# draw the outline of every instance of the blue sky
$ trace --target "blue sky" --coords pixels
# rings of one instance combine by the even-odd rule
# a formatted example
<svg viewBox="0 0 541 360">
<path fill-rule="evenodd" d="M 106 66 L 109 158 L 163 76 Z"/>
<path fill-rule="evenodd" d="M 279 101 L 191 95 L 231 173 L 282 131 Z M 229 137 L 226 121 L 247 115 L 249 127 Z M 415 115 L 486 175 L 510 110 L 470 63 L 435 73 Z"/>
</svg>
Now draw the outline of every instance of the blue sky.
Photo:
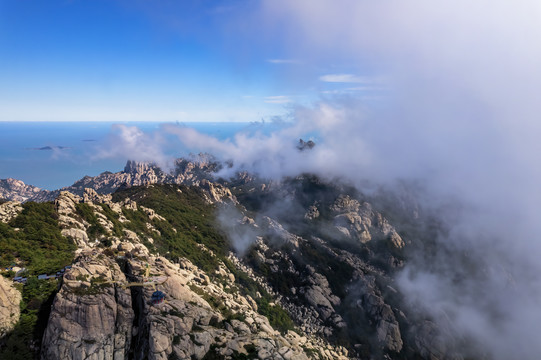
<svg viewBox="0 0 541 360">
<path fill-rule="evenodd" d="M 319 93 L 332 92 L 335 83 L 320 80 L 329 70 L 303 59 L 293 59 L 284 39 L 289 34 L 280 30 L 282 24 L 268 24 L 258 18 L 261 1 L 58 1 L 0 1 L 0 121 L 256 121 L 286 114 L 292 103 L 309 103 L 318 97 Z"/>
<path fill-rule="evenodd" d="M 240 9 L 222 7 L 219 2 L 195 2 L 180 7 L 172 2 L 161 2 L 151 6 L 145 2 L 81 1 L 1 1 L 0 9 L 0 121 L 32 120 L 95 120 L 122 121 L 127 120 L 178 121 L 252 121 L 284 112 L 284 103 L 268 103 L 270 97 L 287 95 L 272 78 L 274 64 L 267 62 L 263 52 L 259 58 L 247 57 L 240 60 L 230 38 L 240 34 L 227 33 L 225 17 Z"/>
</svg>

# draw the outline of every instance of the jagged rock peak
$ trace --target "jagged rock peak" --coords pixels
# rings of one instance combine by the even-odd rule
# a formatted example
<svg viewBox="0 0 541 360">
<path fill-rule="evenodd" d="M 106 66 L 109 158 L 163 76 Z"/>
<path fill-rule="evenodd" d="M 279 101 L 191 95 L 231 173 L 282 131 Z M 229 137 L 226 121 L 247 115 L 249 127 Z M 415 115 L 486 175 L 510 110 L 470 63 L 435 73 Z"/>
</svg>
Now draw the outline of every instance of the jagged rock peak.
<svg viewBox="0 0 541 360">
<path fill-rule="evenodd" d="M 25 184 L 23 181 L 11 178 L 5 179 L 0 179 L 0 198 L 7 200 L 19 201 L 21 202 L 26 201 L 34 196 L 43 189 L 30 185 Z"/>
<path fill-rule="evenodd" d="M 128 160 L 124 168 L 124 172 L 127 173 L 144 173 L 144 172 L 158 168 L 156 164 L 149 162 L 143 162 L 131 160 Z"/>
<path fill-rule="evenodd" d="M 316 144 L 312 140 L 306 141 L 302 140 L 304 139 L 299 139 L 299 144 L 298 142 L 297 148 L 301 151 L 305 150 L 309 150 L 313 148 Z"/>
<path fill-rule="evenodd" d="M 187 160 L 198 164 L 201 166 L 210 165 L 208 164 L 216 163 L 217 159 L 212 155 L 207 153 L 201 153 L 197 154 L 190 154 L 187 158 Z M 179 160 L 183 160 L 181 159 L 176 159 Z"/>
<path fill-rule="evenodd" d="M 83 202 L 86 203 L 103 203 L 110 204 L 112 196 L 110 194 L 102 195 L 98 194 L 94 189 L 90 188 L 85 188 L 83 194 Z"/>
</svg>

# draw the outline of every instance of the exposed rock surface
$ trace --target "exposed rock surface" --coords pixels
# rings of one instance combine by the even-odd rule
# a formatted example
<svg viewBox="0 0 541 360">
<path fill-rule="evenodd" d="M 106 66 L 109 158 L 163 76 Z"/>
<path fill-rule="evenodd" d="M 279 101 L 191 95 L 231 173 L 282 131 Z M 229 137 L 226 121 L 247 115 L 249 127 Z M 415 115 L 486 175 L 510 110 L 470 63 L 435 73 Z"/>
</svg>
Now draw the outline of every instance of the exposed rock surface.
<svg viewBox="0 0 541 360">
<path fill-rule="evenodd" d="M 162 257 L 158 257 L 124 246 L 125 253 L 137 255 L 126 262 L 125 269 L 134 274 L 144 273 L 148 263 L 150 273 L 165 276 L 165 281 L 157 285 L 157 289 L 167 294 L 167 301 L 159 305 L 150 304 L 153 287 L 145 287 L 138 290 L 127 290 L 122 287 L 143 280 L 139 277 L 128 273 L 128 280 L 117 264 L 106 256 L 99 249 L 85 250 L 71 269 L 64 277 L 64 283 L 55 300 L 45 334 L 41 359 L 124 359 L 130 357 L 137 359 L 167 359 L 173 356 L 182 359 L 202 359 L 209 351 L 221 356 L 254 353 L 260 358 L 308 360 L 304 347 L 323 352 L 323 359 L 342 359 L 347 353 L 345 349 L 321 348 L 317 341 L 289 332 L 284 336 L 272 328 L 267 318 L 257 313 L 252 303 L 238 293 L 227 293 L 222 287 L 210 282 L 208 276 L 187 260 L 175 265 Z M 226 314 L 216 307 L 216 302 L 225 305 Z M 232 274 L 222 268 L 230 280 Z M 205 298 L 210 298 L 214 301 L 211 305 Z"/>
<path fill-rule="evenodd" d="M 125 359 L 130 347 L 132 327 L 134 316 L 130 291 L 122 288 L 112 281 L 125 281 L 125 277 L 117 264 L 106 257 L 96 258 L 97 252 L 84 254 L 80 259 L 64 277 L 64 283 L 60 292 L 56 295 L 43 340 L 41 359 L 90 359 L 94 360 L 115 359 Z"/>
<path fill-rule="evenodd" d="M 398 231 L 370 200 L 343 187 L 329 185 L 308 176 L 291 179 L 285 184 L 261 181 L 246 172 L 230 182 L 215 182 L 209 174 L 220 167 L 210 158 L 200 157 L 198 161 L 178 160 L 172 173 L 165 173 L 152 164 L 129 162 L 123 171 L 84 178 L 64 191 L 38 192 L 34 199 L 45 199 L 55 194 L 55 207 L 62 234 L 77 243 L 77 258 L 71 269 L 67 271 L 52 307 L 41 350 L 41 359 L 201 359 L 205 357 L 277 359 L 400 359 L 413 358 L 437 360 L 462 359 L 455 350 L 459 347 L 435 322 L 412 316 L 393 277 L 405 264 L 404 250 L 412 243 L 399 235 Z M 204 240 L 209 234 L 198 230 L 190 219 L 201 215 L 200 208 L 227 200 L 241 216 L 231 221 L 230 241 L 243 241 L 245 252 L 226 256 L 228 249 L 204 246 Z M 145 202 L 145 197 L 159 192 L 159 183 L 191 184 L 194 188 L 168 186 L 167 203 L 180 194 L 205 199 L 200 205 L 171 219 L 159 202 Z M 20 203 L 0 203 L 0 220 L 8 221 L 20 212 Z M 170 241 L 183 230 L 190 229 L 177 240 L 196 239 L 174 255 Z M 273 317 L 293 318 L 296 331 L 278 331 Z M 150 298 L 156 289 L 166 294 L 166 302 L 153 305 Z M 210 272 L 205 265 L 196 266 L 197 259 L 210 259 L 220 264 Z M 144 187 L 110 195 L 113 190 L 136 185 Z M 274 198 L 267 208 L 259 205 Z M 182 256 L 194 255 L 193 263 Z M 185 196 L 183 206 L 192 199 Z M 13 293 L 13 305 L 19 301 Z"/>
<path fill-rule="evenodd" d="M 13 329 L 13 327 L 17 322 L 19 320 L 20 312 L 19 304 L 21 300 L 21 293 L 13 287 L 13 283 L 9 280 L 5 279 L 0 275 L 0 339 L 8 332 Z"/>
<path fill-rule="evenodd" d="M 22 181 L 11 179 L 0 180 L 0 199 L 23 201 L 54 201 L 62 191 L 67 191 L 82 197 L 86 189 L 93 189 L 99 194 L 109 194 L 122 187 L 156 184 L 171 184 L 200 185 L 208 194 L 207 200 L 211 202 L 220 202 L 224 198 L 235 200 L 230 190 L 212 181 L 212 172 L 220 167 L 210 155 L 200 154 L 189 159 L 176 159 L 174 170 L 170 173 L 164 172 L 155 164 L 144 162 L 128 161 L 123 171 L 115 173 L 105 172 L 93 177 L 87 175 L 70 186 L 54 191 L 43 190 L 30 185 L 25 185 Z"/>
<path fill-rule="evenodd" d="M 55 208 L 59 216 L 58 219 L 59 224 L 62 228 L 61 233 L 65 236 L 72 239 L 80 250 L 89 246 L 90 247 L 89 238 L 86 232 L 86 227 L 83 221 L 76 214 L 76 204 L 80 202 L 81 198 L 78 196 L 66 191 L 62 191 L 55 201 Z"/>
<path fill-rule="evenodd" d="M 0 199 L 11 200 L 15 201 L 22 202 L 32 199 L 41 192 L 45 193 L 47 191 L 31 185 L 26 184 L 20 180 L 9 178 L 6 179 L 0 179 Z"/>
<path fill-rule="evenodd" d="M 331 207 L 331 211 L 335 214 L 334 223 L 337 229 L 350 238 L 354 238 L 362 243 L 366 243 L 374 239 L 387 239 L 396 248 L 402 248 L 406 245 L 403 240 L 397 232 L 394 227 L 389 224 L 388 220 L 383 217 L 383 215 L 373 210 L 371 204 L 364 202 L 362 204 L 358 201 L 347 196 L 341 195 Z"/>
<path fill-rule="evenodd" d="M 9 201 L 2 204 L 0 204 L 0 221 L 6 223 L 8 222 L 19 214 L 22 210 L 23 209 L 20 203 L 15 201 Z"/>
</svg>

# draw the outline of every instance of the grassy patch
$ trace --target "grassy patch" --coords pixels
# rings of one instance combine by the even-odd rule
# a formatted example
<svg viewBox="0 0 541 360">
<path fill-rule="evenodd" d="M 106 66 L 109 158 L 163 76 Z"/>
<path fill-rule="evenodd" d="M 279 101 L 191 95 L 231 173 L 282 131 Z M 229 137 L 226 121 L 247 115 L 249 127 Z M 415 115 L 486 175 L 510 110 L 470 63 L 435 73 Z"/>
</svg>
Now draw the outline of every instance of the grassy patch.
<svg viewBox="0 0 541 360">
<path fill-rule="evenodd" d="M 284 333 L 295 328 L 295 324 L 286 311 L 280 306 L 275 304 L 271 305 L 273 300 L 269 293 L 260 285 L 249 277 L 246 273 L 237 269 L 227 258 L 224 263 L 229 270 L 235 275 L 236 281 L 240 286 L 240 290 L 243 295 L 248 295 L 254 299 L 258 306 L 258 313 L 267 317 L 271 326 L 275 329 L 283 333 Z"/>
<path fill-rule="evenodd" d="M 61 230 L 58 224 L 56 214 L 53 203 L 37 203 L 30 202 L 23 204 L 23 212 L 8 224 L 0 223 L 0 267 L 7 267 L 17 262 L 19 266 L 27 267 L 28 275 L 35 275 L 45 273 L 54 273 L 72 262 L 75 245 L 72 241 L 61 235 Z"/>
<path fill-rule="evenodd" d="M 301 244 L 300 252 L 304 255 L 303 261 L 308 261 L 316 270 L 327 278 L 330 288 L 334 294 L 343 299 L 347 294 L 345 289 L 349 279 L 351 279 L 355 269 L 350 265 L 344 262 L 340 261 L 337 257 L 327 253 L 327 250 L 315 243 L 311 242 Z M 293 260 L 297 260 L 294 257 Z"/>
<path fill-rule="evenodd" d="M 115 212 L 106 204 L 98 204 L 102 207 L 103 213 L 106 217 L 113 225 L 113 235 L 118 237 L 122 237 L 123 233 L 123 227 L 122 223 L 118 220 L 119 218 L 119 214 Z"/>
<path fill-rule="evenodd" d="M 99 223 L 98 218 L 95 214 L 91 206 L 85 203 L 76 203 L 76 213 L 84 220 L 90 224 L 87 230 L 87 233 L 90 239 L 94 240 L 102 236 L 102 235 L 106 235 L 106 231 L 104 227 Z"/>
<path fill-rule="evenodd" d="M 288 314 L 281 306 L 277 305 L 271 305 L 270 298 L 268 295 L 256 300 L 258 304 L 258 312 L 263 315 L 267 317 L 271 326 L 279 331 L 284 334 L 289 330 L 293 330 L 295 327 L 295 325 Z"/>
<path fill-rule="evenodd" d="M 113 201 L 119 201 L 128 197 L 141 205 L 152 209 L 167 220 L 154 219 L 151 223 L 162 235 L 155 238 L 154 246 L 159 253 L 174 261 L 183 256 L 207 272 L 217 269 L 220 258 L 224 257 L 228 250 L 229 246 L 224 236 L 215 228 L 214 207 L 204 202 L 200 188 L 174 185 L 154 185 L 146 187 L 134 187 L 118 191 L 113 196 Z M 146 228 L 146 215 L 138 212 L 126 211 L 125 215 L 130 221 L 133 231 L 147 233 L 151 236 L 155 235 Z M 216 257 L 200 249 L 197 244 L 202 244 L 213 252 Z"/>
</svg>

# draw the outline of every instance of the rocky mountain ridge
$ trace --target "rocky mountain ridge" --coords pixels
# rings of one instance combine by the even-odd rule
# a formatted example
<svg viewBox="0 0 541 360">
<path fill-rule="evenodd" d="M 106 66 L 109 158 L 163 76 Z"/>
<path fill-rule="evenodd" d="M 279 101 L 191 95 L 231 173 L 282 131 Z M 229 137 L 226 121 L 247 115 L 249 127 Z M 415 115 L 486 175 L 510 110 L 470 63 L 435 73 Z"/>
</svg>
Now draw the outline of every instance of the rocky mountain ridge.
<svg viewBox="0 0 541 360">
<path fill-rule="evenodd" d="M 17 201 L 19 202 L 30 201 L 44 195 L 41 195 L 47 192 L 47 191 L 31 185 L 26 184 L 20 180 L 18 180 L 11 178 L 5 179 L 0 179 L 0 199 Z"/>
<path fill-rule="evenodd" d="M 192 185 L 158 184 L 173 179 L 149 164 L 128 163 L 124 172 L 80 180 L 82 192 L 61 191 L 55 199 L 53 216 L 62 236 L 77 245 L 70 266 L 51 295 L 51 303 L 41 302 L 40 312 L 47 314 L 42 338 L 32 340 L 31 352 L 43 359 L 308 359 L 464 359 L 459 350 L 465 341 L 408 306 L 394 277 L 407 263 L 407 252 L 417 240 L 395 228 L 392 221 L 364 195 L 347 186 L 325 183 L 312 176 L 304 175 L 278 183 L 264 182 L 249 174 L 240 174 L 237 179 L 219 183 L 207 178 L 213 165 L 182 161 L 174 180 Z M 24 285 L 21 315 L 9 309 L 0 309 L 0 324 L 4 324 L 7 341 L 0 340 L 0 352 L 9 350 L 19 322 L 36 307 Z M 0 219 L 7 235 L 18 224 L 17 219 L 30 211 L 31 203 L 6 202 L 0 205 Z M 153 294 L 158 290 L 166 294 L 165 303 L 153 304 Z M 21 268 L 31 263 L 14 256 L 15 265 Z M 6 279 L 8 291 L 14 292 L 17 285 Z M 118 186 L 116 193 L 106 193 Z"/>
<path fill-rule="evenodd" d="M 28 201 L 54 201 L 62 191 L 67 191 L 82 197 L 85 189 L 90 188 L 101 194 L 109 194 L 122 187 L 129 186 L 138 186 L 152 184 L 175 184 L 198 185 L 203 181 L 212 179 L 212 174 L 219 166 L 210 155 L 200 154 L 189 159 L 180 158 L 175 161 L 173 169 L 170 173 L 164 171 L 154 164 L 129 160 L 122 171 L 114 173 L 105 172 L 93 177 L 87 175 L 70 186 L 55 190 L 47 190 L 26 184 L 20 180 L 10 179 L 0 179 L 0 199 L 17 201 L 21 202 Z"/>
</svg>

